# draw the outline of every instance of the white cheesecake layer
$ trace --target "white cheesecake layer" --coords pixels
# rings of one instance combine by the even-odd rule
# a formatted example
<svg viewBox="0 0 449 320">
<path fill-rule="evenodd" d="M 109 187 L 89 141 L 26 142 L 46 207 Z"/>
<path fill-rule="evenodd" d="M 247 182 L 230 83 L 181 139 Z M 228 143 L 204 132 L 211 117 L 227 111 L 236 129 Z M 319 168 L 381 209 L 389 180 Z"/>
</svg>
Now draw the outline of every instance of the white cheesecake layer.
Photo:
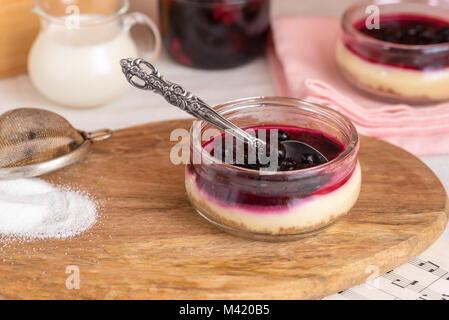
<svg viewBox="0 0 449 320">
<path fill-rule="evenodd" d="M 336 59 L 338 64 L 354 81 L 359 82 L 362 86 L 370 88 L 372 90 L 391 95 L 397 95 L 405 98 L 414 99 L 423 99 L 435 101 L 449 99 L 449 68 L 445 68 L 440 70 L 430 71 L 412 70 L 394 67 L 382 64 L 372 63 L 361 58 L 346 48 L 343 43 L 339 42 L 336 49 Z"/>
<path fill-rule="evenodd" d="M 292 234 L 311 231 L 327 225 L 348 212 L 355 204 L 359 196 L 361 185 L 361 171 L 360 166 L 357 162 L 357 166 L 352 175 L 346 183 L 337 189 L 324 195 L 315 195 L 299 201 L 293 206 L 286 208 L 275 209 L 271 212 L 266 210 L 260 213 L 237 206 L 225 206 L 212 199 L 202 190 L 198 189 L 193 175 L 186 174 L 186 190 L 191 201 L 199 211 L 215 221 L 229 226 L 257 233 L 276 234 Z"/>
</svg>

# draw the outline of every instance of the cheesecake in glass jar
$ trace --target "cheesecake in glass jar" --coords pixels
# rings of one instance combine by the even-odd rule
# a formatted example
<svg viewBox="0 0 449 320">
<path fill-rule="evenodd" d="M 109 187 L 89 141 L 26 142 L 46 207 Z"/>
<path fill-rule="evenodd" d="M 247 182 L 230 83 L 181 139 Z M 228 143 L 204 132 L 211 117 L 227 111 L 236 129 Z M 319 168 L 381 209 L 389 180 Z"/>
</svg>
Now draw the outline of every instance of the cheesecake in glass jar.
<svg viewBox="0 0 449 320">
<path fill-rule="evenodd" d="M 342 19 L 342 35 L 336 47 L 336 61 L 344 77 L 353 85 L 369 93 L 396 101 L 417 104 L 433 103 L 449 99 L 449 3 L 441 1 L 421 0 L 404 0 L 368 1 L 364 0 L 358 2 L 346 10 Z M 378 8 L 378 13 L 367 14 L 367 8 Z M 376 14 L 378 14 L 378 25 L 376 25 Z"/>
<path fill-rule="evenodd" d="M 359 147 L 359 139 L 355 128 L 347 118 L 332 109 L 297 99 L 276 97 L 242 99 L 215 107 L 217 111 L 244 130 L 250 130 L 260 138 L 259 132 L 264 131 L 276 130 L 279 141 L 292 140 L 306 143 L 316 149 L 326 157 L 327 161 L 321 161 L 310 154 L 304 154 L 297 160 L 286 158 L 281 151 L 275 168 L 269 168 L 259 163 L 250 163 L 243 152 L 243 162 L 237 162 L 236 154 L 231 155 L 232 160 L 217 158 L 216 139 L 226 140 L 226 134 L 219 133 L 211 137 L 208 133 L 212 126 L 204 122 L 199 122 L 191 128 L 190 138 L 190 162 L 186 167 L 185 183 L 188 196 L 193 206 L 199 214 L 220 228 L 237 235 L 259 240 L 278 241 L 296 239 L 316 232 L 328 226 L 349 212 L 358 199 L 361 185 L 361 170 L 357 158 Z"/>
</svg>

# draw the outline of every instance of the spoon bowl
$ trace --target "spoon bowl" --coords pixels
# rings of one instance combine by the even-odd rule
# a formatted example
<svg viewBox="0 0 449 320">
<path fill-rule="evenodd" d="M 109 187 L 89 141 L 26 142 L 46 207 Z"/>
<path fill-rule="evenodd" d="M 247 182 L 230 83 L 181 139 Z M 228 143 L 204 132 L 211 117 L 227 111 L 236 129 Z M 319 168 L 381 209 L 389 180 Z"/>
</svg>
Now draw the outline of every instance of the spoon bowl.
<svg viewBox="0 0 449 320">
<path fill-rule="evenodd" d="M 289 158 L 294 160 L 300 163 L 303 155 L 311 155 L 315 161 L 315 162 L 320 163 L 328 162 L 328 160 L 323 154 L 313 147 L 308 144 L 299 141 L 291 140 L 287 140 L 280 143 L 284 146 L 286 153 L 284 158 Z"/>
</svg>

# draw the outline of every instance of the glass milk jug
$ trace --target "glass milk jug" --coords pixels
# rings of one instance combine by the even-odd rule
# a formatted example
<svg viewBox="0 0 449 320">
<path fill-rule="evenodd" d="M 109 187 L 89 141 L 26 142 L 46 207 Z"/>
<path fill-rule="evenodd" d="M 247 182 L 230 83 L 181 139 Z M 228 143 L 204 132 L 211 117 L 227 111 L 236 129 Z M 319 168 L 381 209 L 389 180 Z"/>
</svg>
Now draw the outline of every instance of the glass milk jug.
<svg viewBox="0 0 449 320">
<path fill-rule="evenodd" d="M 127 13 L 129 6 L 129 0 L 37 0 L 33 11 L 39 15 L 41 20 L 41 29 L 31 49 L 28 60 L 28 67 L 29 75 L 33 84 L 44 96 L 59 104 L 72 107 L 81 108 L 98 106 L 111 101 L 123 94 L 130 87 L 122 73 L 119 61 L 123 58 L 139 56 L 136 45 L 130 35 L 130 29 L 136 24 L 144 24 L 151 34 L 153 48 L 152 52 L 144 56 L 154 62 L 160 51 L 161 43 L 159 31 L 153 21 L 144 14 L 135 12 Z"/>
</svg>

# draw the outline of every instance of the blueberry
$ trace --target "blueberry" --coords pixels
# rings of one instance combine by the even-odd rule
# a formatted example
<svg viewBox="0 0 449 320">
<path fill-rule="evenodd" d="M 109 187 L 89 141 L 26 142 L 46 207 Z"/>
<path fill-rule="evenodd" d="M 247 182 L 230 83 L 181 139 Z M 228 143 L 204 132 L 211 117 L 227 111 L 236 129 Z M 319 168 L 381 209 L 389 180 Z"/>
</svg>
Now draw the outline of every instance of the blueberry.
<svg viewBox="0 0 449 320">
<path fill-rule="evenodd" d="M 396 37 L 392 34 L 388 34 L 384 36 L 383 37 L 382 41 L 383 40 L 387 42 L 394 42 L 396 41 Z"/>
<path fill-rule="evenodd" d="M 288 133 L 282 130 L 278 130 L 278 140 L 281 141 L 285 141 L 289 139 L 289 137 Z"/>
<path fill-rule="evenodd" d="M 401 40 L 403 38 L 403 34 L 402 30 L 397 30 L 394 35 L 394 36 L 397 40 Z"/>
<path fill-rule="evenodd" d="M 286 155 L 286 151 L 285 147 L 282 143 L 278 143 L 278 161 L 280 161 L 284 160 L 284 159 Z"/>
<path fill-rule="evenodd" d="M 294 160 L 290 158 L 287 158 L 282 161 L 280 165 L 280 171 L 292 171 L 296 169 L 297 167 L 297 162 Z"/>
<path fill-rule="evenodd" d="M 437 32 L 439 42 L 449 42 L 449 27 L 441 27 Z"/>
<path fill-rule="evenodd" d="M 420 33 L 422 34 L 420 35 L 423 41 L 429 41 L 433 39 L 434 38 L 434 34 L 431 30 L 427 29 Z"/>
<path fill-rule="evenodd" d="M 417 36 L 418 32 L 419 31 L 415 28 L 412 28 L 408 29 L 408 35 L 412 37 Z"/>
<path fill-rule="evenodd" d="M 301 164 L 307 165 L 311 165 L 310 166 L 315 164 L 315 162 L 312 154 L 307 153 L 303 153 L 301 156 Z"/>
</svg>

